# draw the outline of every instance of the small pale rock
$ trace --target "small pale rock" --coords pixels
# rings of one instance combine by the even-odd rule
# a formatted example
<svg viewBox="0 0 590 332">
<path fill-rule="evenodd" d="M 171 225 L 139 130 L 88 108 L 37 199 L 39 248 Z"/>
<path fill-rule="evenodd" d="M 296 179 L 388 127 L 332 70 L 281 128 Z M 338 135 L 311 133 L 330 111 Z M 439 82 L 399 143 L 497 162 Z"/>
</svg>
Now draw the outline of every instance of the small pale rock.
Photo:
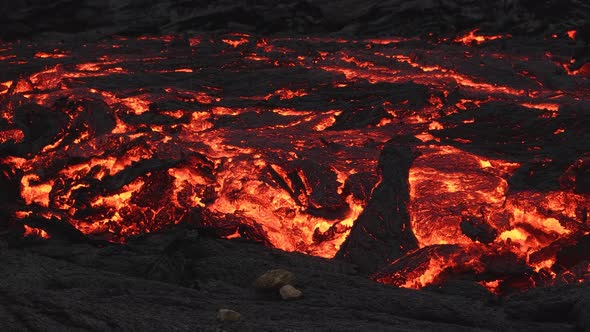
<svg viewBox="0 0 590 332">
<path fill-rule="evenodd" d="M 283 300 L 293 300 L 298 299 L 302 296 L 302 292 L 291 285 L 285 285 L 280 288 L 279 292 Z"/>
<path fill-rule="evenodd" d="M 227 309 L 220 309 L 218 310 L 217 319 L 220 321 L 236 321 L 240 320 L 241 316 L 241 314 L 240 313 L 233 310 Z"/>
<path fill-rule="evenodd" d="M 257 289 L 277 289 L 285 285 L 291 285 L 296 283 L 296 279 L 295 274 L 289 271 L 281 269 L 277 269 L 273 270 L 269 270 L 259 277 L 254 281 L 253 286 Z"/>
</svg>

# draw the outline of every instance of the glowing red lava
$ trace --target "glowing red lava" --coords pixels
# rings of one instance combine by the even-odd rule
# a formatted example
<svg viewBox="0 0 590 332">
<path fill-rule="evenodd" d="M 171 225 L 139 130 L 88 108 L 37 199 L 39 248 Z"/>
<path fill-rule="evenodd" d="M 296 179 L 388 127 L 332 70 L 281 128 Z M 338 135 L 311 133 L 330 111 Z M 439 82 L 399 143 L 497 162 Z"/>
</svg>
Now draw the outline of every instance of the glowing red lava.
<svg viewBox="0 0 590 332">
<path fill-rule="evenodd" d="M 51 237 L 43 227 L 26 225 L 31 216 L 63 220 L 89 236 L 120 242 L 133 235 L 160 230 L 178 223 L 194 223 L 217 230 L 217 235 L 229 238 L 243 237 L 262 241 L 277 248 L 333 258 L 380 182 L 376 164 L 383 144 L 395 135 L 411 135 L 423 142 L 416 147 L 420 154 L 409 171 L 411 227 L 420 248 L 391 263 L 396 264 L 427 248 L 434 248 L 419 269 L 405 270 L 404 275 L 381 275 L 378 280 L 406 287 L 422 287 L 437 281 L 452 268 L 484 273 L 490 267 L 483 257 L 510 255 L 550 282 L 567 274 L 555 267 L 560 248 L 573 244 L 589 232 L 585 222 L 590 204 L 589 195 L 574 184 L 589 155 L 580 153 L 556 175 L 562 185 L 542 190 L 536 187 L 514 189 L 510 183 L 528 166 L 555 163 L 559 155 L 547 149 L 572 139 L 583 130 L 568 123 L 572 108 L 583 107 L 588 85 L 587 79 L 561 68 L 568 59 L 550 54 L 495 46 L 497 38 L 508 43 L 516 38 L 478 35 L 476 29 L 450 43 L 434 43 L 410 39 L 356 40 L 311 38 L 297 39 L 259 38 L 245 34 L 231 34 L 218 39 L 209 36 L 120 38 L 80 47 L 63 45 L 59 48 L 22 43 L 4 44 L 0 53 L 1 68 L 9 68 L 0 85 L 2 164 L 13 170 L 21 195 L 10 208 L 16 221 L 24 224 L 24 234 Z M 528 121 L 548 128 L 549 136 L 528 136 L 504 127 L 506 121 L 495 115 L 484 115 L 508 104 L 506 119 L 516 114 L 527 114 L 519 128 L 534 131 Z M 491 275 L 480 280 L 483 285 L 494 291 L 508 279 Z M 587 275 L 588 263 L 572 273 L 577 281 Z M 491 134 L 479 135 L 481 121 L 488 121 Z M 549 42 L 565 42 L 557 37 Z"/>
</svg>

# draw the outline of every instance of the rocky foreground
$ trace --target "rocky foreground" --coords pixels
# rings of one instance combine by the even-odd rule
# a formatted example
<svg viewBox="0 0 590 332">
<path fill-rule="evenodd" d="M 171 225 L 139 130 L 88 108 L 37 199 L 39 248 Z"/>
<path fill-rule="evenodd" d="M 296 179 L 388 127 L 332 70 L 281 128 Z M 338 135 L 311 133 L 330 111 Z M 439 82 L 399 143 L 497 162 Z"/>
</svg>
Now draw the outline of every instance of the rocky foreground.
<svg viewBox="0 0 590 332">
<path fill-rule="evenodd" d="M 192 230 L 176 230 L 133 239 L 126 245 L 79 243 L 56 239 L 45 241 L 22 239 L 3 240 L 0 251 L 0 324 L 2 330 L 63 331 L 69 330 L 218 331 L 280 330 L 287 331 L 331 330 L 336 331 L 382 330 L 395 331 L 508 331 L 571 331 L 590 330 L 590 285 L 576 285 L 536 289 L 502 298 L 495 297 L 476 284 L 462 283 L 426 290 L 399 289 L 376 283 L 356 273 L 355 267 L 341 262 L 279 251 L 241 240 L 216 240 Z M 254 281 L 271 269 L 284 269 L 296 274 L 295 287 L 303 293 L 301 297 L 284 301 L 277 290 L 256 290 Z"/>
</svg>

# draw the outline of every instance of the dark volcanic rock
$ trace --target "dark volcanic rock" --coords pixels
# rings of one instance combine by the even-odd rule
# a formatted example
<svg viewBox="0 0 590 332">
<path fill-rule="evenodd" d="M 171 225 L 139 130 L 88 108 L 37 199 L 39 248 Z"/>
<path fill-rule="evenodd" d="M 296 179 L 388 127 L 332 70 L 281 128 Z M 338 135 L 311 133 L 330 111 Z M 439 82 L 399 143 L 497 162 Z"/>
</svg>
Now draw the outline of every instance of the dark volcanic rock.
<svg viewBox="0 0 590 332">
<path fill-rule="evenodd" d="M 220 309 L 217 315 L 217 319 L 220 321 L 236 321 L 240 320 L 241 316 L 242 315 L 238 312 L 228 309 Z"/>
<path fill-rule="evenodd" d="M 473 216 L 467 216 L 469 217 L 464 217 L 460 225 L 462 232 L 468 237 L 474 241 L 478 241 L 485 244 L 488 244 L 494 241 L 497 236 L 497 230 L 491 226 L 482 218 L 477 217 Z"/>
<path fill-rule="evenodd" d="M 452 144 L 480 154 L 523 162 L 522 166 L 509 178 L 510 189 L 514 191 L 527 190 L 556 190 L 560 188 L 560 178 L 570 166 L 589 153 L 590 136 L 586 128 L 590 122 L 590 116 L 580 107 L 565 106 L 560 108 L 558 114 L 552 117 L 551 112 L 498 102 L 490 102 L 477 109 L 449 116 L 441 121 L 449 127 L 438 131 L 438 135 Z M 573 176 L 580 179 L 580 183 L 575 185 L 577 191 L 582 192 L 586 189 L 585 171 L 581 167 Z M 567 127 L 568 131 L 562 135 L 555 135 L 556 130 Z M 457 121 L 464 121 L 474 119 L 471 123 L 456 125 Z M 457 143 L 461 140 L 470 140 L 470 144 Z"/>
<path fill-rule="evenodd" d="M 343 194 L 345 195 L 352 194 L 354 198 L 362 201 L 367 202 L 370 198 L 372 189 L 374 188 L 379 179 L 378 175 L 373 173 L 367 172 L 361 173 L 356 173 L 349 176 L 343 188 Z"/>
<path fill-rule="evenodd" d="M 23 241 L 18 248 L 3 248 L 0 263 L 3 267 L 0 271 L 0 326 L 5 330 L 143 330 L 214 331 L 222 326 L 227 331 L 276 330 L 337 330 L 341 331 L 372 330 L 428 331 L 441 330 L 466 331 L 497 331 L 511 329 L 522 331 L 569 331 L 587 326 L 585 299 L 590 292 L 586 285 L 534 290 L 508 299 L 504 305 L 475 296 L 471 292 L 470 298 L 448 293 L 400 289 L 378 284 L 363 277 L 350 275 L 346 264 L 295 253 L 287 253 L 243 241 L 216 240 L 200 236 L 193 231 L 180 230 L 143 236 L 130 241 L 128 245 L 110 245 L 101 248 L 87 244 L 73 244 L 52 240 L 43 243 Z M 262 297 L 251 288 L 251 281 L 266 271 L 269 266 L 289 269 L 296 273 L 306 295 L 297 301 L 277 302 L 277 298 Z M 218 322 L 215 314 L 221 308 L 229 308 L 241 314 L 241 320 L 227 323 Z M 150 268 L 164 256 L 173 257 L 174 265 L 162 266 L 158 272 Z M 163 269 L 176 277 L 158 282 Z"/>
<path fill-rule="evenodd" d="M 45 146 L 54 140 L 59 133 L 61 129 L 67 122 L 67 115 L 61 112 L 53 112 L 36 104 L 27 104 L 17 109 L 15 113 L 15 123 L 24 133 L 24 141 L 18 145 L 17 155 L 32 155 L 37 153 Z"/>
<path fill-rule="evenodd" d="M 384 145 L 379 161 L 379 165 L 382 181 L 375 189 L 370 201 L 355 223 L 348 238 L 342 245 L 337 257 L 341 258 L 358 265 L 362 273 L 372 273 L 380 266 L 399 258 L 405 253 L 418 247 L 417 242 L 411 229 L 407 205 L 410 199 L 409 194 L 408 175 L 411 164 L 417 156 L 415 149 L 412 145 L 413 138 L 395 137 Z"/>
<path fill-rule="evenodd" d="M 221 1 L 211 1 L 206 4 L 172 0 L 156 2 L 127 0 L 114 2 L 76 1 L 65 0 L 53 1 L 44 0 L 34 2 L 26 1 L 6 3 L 5 7 L 12 9 L 6 12 L 0 25 L 1 39 L 22 39 L 47 34 L 59 35 L 76 34 L 93 38 L 116 34 L 135 35 L 148 33 L 155 34 L 202 31 L 243 31 L 263 33 L 294 33 L 303 34 L 316 33 L 415 35 L 450 33 L 479 27 L 492 32 L 519 33 L 562 33 L 573 28 L 585 27 L 590 16 L 590 6 L 582 0 L 550 0 L 539 4 L 533 1 L 517 0 L 493 2 L 461 0 L 439 1 L 422 0 L 409 2 L 400 0 L 366 1 L 349 0 L 344 2 L 331 0 L 317 1 Z"/>
<path fill-rule="evenodd" d="M 362 109 L 346 112 L 344 112 L 338 116 L 336 118 L 335 124 L 328 129 L 333 130 L 344 130 L 356 128 L 364 128 L 364 127 L 377 125 L 382 119 L 388 119 L 392 117 L 382 108 L 378 108 L 376 109 Z"/>
<path fill-rule="evenodd" d="M 421 248 L 410 253 L 398 259 L 378 270 L 372 277 L 384 283 L 399 285 L 403 285 L 409 280 L 423 275 L 428 268 L 432 257 L 451 257 L 460 253 L 462 248 L 455 245 L 444 244 L 442 245 L 434 245 Z M 437 280 L 434 281 L 438 284 Z"/>
<path fill-rule="evenodd" d="M 286 270 L 280 269 L 274 269 L 266 272 L 259 277 L 254 281 L 253 286 L 257 289 L 265 290 L 266 289 L 278 289 L 286 285 L 293 285 L 296 283 L 296 279 L 295 275 L 291 272 Z"/>
<path fill-rule="evenodd" d="M 564 269 L 568 270 L 575 266 L 578 262 L 585 260 L 590 260 L 590 236 L 586 235 L 581 238 L 573 245 L 565 246 L 557 253 L 556 258 L 556 262 L 554 266 L 554 270 L 558 272 L 564 270 Z"/>
<path fill-rule="evenodd" d="M 279 289 L 279 291 L 280 295 L 283 300 L 295 300 L 301 298 L 303 294 L 302 292 L 291 285 L 285 285 Z"/>
</svg>

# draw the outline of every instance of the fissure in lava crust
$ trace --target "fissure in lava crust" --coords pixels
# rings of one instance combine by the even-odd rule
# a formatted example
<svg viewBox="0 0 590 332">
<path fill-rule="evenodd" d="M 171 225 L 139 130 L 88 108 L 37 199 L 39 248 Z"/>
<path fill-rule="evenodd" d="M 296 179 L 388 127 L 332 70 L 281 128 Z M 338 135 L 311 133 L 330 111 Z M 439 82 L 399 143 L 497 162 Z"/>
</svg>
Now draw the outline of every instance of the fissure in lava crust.
<svg viewBox="0 0 590 332">
<path fill-rule="evenodd" d="M 1 44 L 0 125 L 2 211 L 25 235 L 104 240 L 121 243 L 131 236 L 187 224 L 229 239 L 243 237 L 285 250 L 350 260 L 379 282 L 414 288 L 460 279 L 475 280 L 495 292 L 589 279 L 590 132 L 588 67 L 569 70 L 574 33 L 544 39 L 481 35 L 475 30 L 453 40 L 388 39 L 354 40 L 319 38 L 265 38 L 243 34 L 122 38 L 82 45 L 15 42 Z"/>
</svg>

